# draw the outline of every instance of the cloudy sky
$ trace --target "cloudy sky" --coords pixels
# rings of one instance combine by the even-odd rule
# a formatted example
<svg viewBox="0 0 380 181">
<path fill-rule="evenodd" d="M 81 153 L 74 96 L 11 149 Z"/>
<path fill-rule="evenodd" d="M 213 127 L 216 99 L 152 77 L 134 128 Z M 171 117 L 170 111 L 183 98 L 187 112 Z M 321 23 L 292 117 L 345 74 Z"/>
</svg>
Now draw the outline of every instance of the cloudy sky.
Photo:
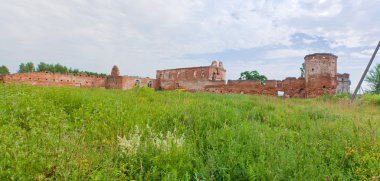
<svg viewBox="0 0 380 181">
<path fill-rule="evenodd" d="M 113 65 L 118 65 L 122 74 L 155 77 L 155 70 L 159 69 L 209 65 L 213 59 L 224 62 L 228 79 L 237 79 L 243 70 L 257 70 L 271 79 L 282 79 L 286 77 L 298 77 L 300 73 L 299 68 L 306 54 L 321 52 L 333 53 L 338 56 L 338 73 L 346 72 L 351 74 L 352 83 L 351 90 L 356 85 L 380 37 L 379 11 L 380 1 L 348 0 L 285 0 L 281 1 L 257 0 L 149 0 L 6 0 L 0 2 L 0 63 L 9 67 L 12 72 L 17 72 L 19 63 L 27 61 L 53 63 L 60 63 L 67 66 L 84 70 L 109 73 Z M 380 63 L 380 58 L 376 58 L 375 63 Z"/>
</svg>

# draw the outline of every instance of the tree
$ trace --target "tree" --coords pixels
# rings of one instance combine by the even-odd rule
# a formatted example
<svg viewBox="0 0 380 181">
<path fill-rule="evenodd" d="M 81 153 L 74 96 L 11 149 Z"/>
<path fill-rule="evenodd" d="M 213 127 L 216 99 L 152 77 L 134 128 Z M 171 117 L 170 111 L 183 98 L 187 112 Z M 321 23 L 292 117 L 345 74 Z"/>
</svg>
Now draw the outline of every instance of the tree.
<svg viewBox="0 0 380 181">
<path fill-rule="evenodd" d="M 0 66 L 0 75 L 10 74 L 8 73 L 10 73 L 8 68 L 7 67 L 3 65 L 4 66 Z"/>
<path fill-rule="evenodd" d="M 370 88 L 370 92 L 378 94 L 380 94 L 380 64 L 377 64 L 374 68 L 370 70 L 368 76 L 367 75 L 366 80 L 368 83 Z"/>
<path fill-rule="evenodd" d="M 261 82 L 261 84 L 265 84 L 265 82 L 267 79 L 268 78 L 264 75 L 259 74 L 258 71 L 254 70 L 256 71 L 245 71 L 240 74 L 240 76 L 239 80 L 257 80 Z"/>
<path fill-rule="evenodd" d="M 52 70 L 50 65 L 43 62 L 40 62 L 37 66 L 37 72 L 41 72 L 50 71 Z"/>
<path fill-rule="evenodd" d="M 305 65 L 303 62 L 301 68 L 300 66 L 301 75 L 302 79 L 304 76 Z"/>
<path fill-rule="evenodd" d="M 22 73 L 31 72 L 35 72 L 35 68 L 33 63 L 31 62 L 27 62 L 26 64 L 22 63 L 19 65 L 19 71 L 17 72 Z"/>
</svg>

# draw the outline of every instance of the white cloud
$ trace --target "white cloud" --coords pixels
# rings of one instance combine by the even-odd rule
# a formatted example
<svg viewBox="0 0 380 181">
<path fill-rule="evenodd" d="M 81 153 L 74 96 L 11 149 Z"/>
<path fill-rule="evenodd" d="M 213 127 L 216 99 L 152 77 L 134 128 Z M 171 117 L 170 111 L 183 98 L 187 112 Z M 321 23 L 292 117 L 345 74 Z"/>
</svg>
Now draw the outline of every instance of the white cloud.
<svg viewBox="0 0 380 181">
<path fill-rule="evenodd" d="M 51 63 L 60 63 L 77 68 L 93 71 L 108 72 L 113 64 L 117 64 L 124 74 L 148 75 L 154 77 L 156 69 L 190 66 L 207 65 L 212 60 L 183 58 L 190 54 L 209 54 L 231 50 L 237 50 L 260 48 L 271 47 L 282 47 L 262 57 L 262 72 L 270 72 L 271 63 L 278 59 L 289 61 L 285 58 L 292 58 L 302 61 L 303 56 L 312 50 L 339 51 L 348 61 L 367 56 L 366 52 L 350 52 L 344 48 L 367 48 L 375 45 L 380 31 L 380 25 L 374 23 L 379 15 L 378 9 L 380 1 L 346 0 L 321 0 L 317 1 L 309 0 L 293 0 L 275 1 L 257 0 L 253 1 L 239 0 L 235 1 L 171 0 L 140 1 L 120 0 L 109 1 L 99 0 L 86 1 L 68 0 L 47 1 L 43 0 L 13 0 L 1 2 L 0 8 L 0 64 L 8 65 L 15 72 L 19 63 L 27 60 L 44 61 Z M 329 47 L 321 47 L 299 48 L 291 39 L 292 34 L 301 32 L 312 37 L 321 37 L 329 43 Z M 312 46 L 318 45 L 320 39 L 306 38 L 301 41 Z M 239 70 L 236 66 L 228 72 L 232 75 L 237 75 Z M 287 72 L 287 68 L 276 67 L 279 72 Z M 238 61 L 238 57 L 231 61 Z"/>
<path fill-rule="evenodd" d="M 314 43 L 318 41 L 317 39 L 305 39 L 305 37 L 302 41 L 306 44 L 310 44 Z"/>
<path fill-rule="evenodd" d="M 369 60 L 371 58 L 374 51 L 375 50 L 369 49 L 364 50 L 359 52 L 353 52 L 350 54 L 352 58 L 364 59 L 368 59 Z"/>
<path fill-rule="evenodd" d="M 266 59 L 280 59 L 297 58 L 302 57 L 308 54 L 308 52 L 307 50 L 289 49 L 279 49 L 277 50 L 272 51 L 265 53 L 267 54 L 263 57 Z"/>
</svg>

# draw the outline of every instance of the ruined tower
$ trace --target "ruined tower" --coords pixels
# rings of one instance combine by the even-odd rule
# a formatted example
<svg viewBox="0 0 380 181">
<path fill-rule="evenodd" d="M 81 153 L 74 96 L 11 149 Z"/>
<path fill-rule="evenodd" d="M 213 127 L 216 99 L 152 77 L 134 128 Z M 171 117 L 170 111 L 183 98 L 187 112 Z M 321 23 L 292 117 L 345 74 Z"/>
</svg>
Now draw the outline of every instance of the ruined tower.
<svg viewBox="0 0 380 181">
<path fill-rule="evenodd" d="M 115 65 L 114 65 L 111 72 L 111 76 L 120 76 L 119 68 Z"/>
<path fill-rule="evenodd" d="M 343 73 L 345 74 L 337 74 L 337 90 L 336 88 L 337 93 L 350 93 L 350 88 L 351 82 L 349 78 L 350 75 L 347 73 Z"/>
<path fill-rule="evenodd" d="M 209 72 L 210 70 L 209 75 L 210 75 L 209 80 L 214 80 L 218 81 L 225 80 L 225 74 L 226 70 L 225 70 L 222 62 L 213 61 L 210 67 Z"/>
<path fill-rule="evenodd" d="M 316 53 L 314 54 L 306 55 L 304 59 L 305 59 L 305 69 L 306 91 L 306 98 L 311 98 L 318 97 L 324 95 L 333 95 L 336 93 L 337 81 L 336 75 L 337 73 L 337 56 L 329 53 Z"/>
</svg>

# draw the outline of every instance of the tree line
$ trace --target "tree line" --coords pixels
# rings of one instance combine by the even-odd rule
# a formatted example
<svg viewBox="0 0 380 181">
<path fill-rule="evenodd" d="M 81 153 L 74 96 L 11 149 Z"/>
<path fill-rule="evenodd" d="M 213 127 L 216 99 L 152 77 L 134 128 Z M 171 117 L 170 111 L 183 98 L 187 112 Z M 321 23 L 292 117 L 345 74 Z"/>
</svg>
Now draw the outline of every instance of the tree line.
<svg viewBox="0 0 380 181">
<path fill-rule="evenodd" d="M 35 67 L 33 62 L 28 62 L 26 63 L 21 63 L 19 66 L 19 68 L 18 73 L 37 72 L 43 72 L 62 73 L 68 73 L 86 75 L 103 76 L 107 76 L 107 75 L 103 73 L 99 73 L 86 71 L 82 71 L 78 69 L 73 69 L 62 65 L 58 63 L 56 64 L 49 64 L 42 62 L 41 62 Z"/>
</svg>

